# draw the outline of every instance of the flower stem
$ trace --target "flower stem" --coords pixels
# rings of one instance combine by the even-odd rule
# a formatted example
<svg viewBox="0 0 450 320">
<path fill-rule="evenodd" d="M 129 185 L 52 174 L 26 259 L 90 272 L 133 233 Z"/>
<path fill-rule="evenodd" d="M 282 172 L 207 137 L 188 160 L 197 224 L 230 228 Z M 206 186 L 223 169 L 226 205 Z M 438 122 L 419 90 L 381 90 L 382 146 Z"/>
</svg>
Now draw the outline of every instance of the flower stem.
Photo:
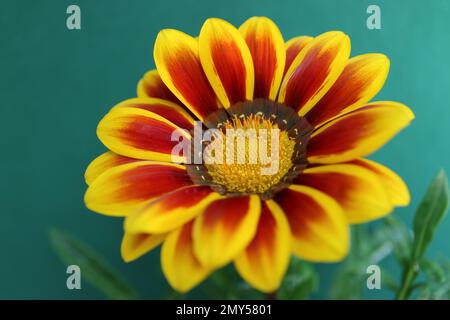
<svg viewBox="0 0 450 320">
<path fill-rule="evenodd" d="M 408 268 L 404 273 L 402 277 L 402 283 L 396 295 L 396 299 L 399 300 L 405 300 L 409 298 L 411 291 L 411 287 L 417 275 L 416 268 L 416 263 L 414 262 L 410 264 Z"/>
</svg>

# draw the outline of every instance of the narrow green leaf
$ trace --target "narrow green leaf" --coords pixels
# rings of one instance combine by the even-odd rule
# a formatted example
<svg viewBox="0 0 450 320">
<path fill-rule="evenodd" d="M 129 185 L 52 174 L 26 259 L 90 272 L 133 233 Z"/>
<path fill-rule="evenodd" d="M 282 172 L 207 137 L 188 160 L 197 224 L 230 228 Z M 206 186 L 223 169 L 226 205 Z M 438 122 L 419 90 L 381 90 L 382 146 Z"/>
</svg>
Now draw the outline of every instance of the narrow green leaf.
<svg viewBox="0 0 450 320">
<path fill-rule="evenodd" d="M 59 229 L 52 229 L 49 234 L 51 243 L 53 247 L 65 264 L 70 265 L 78 265 L 81 270 L 82 279 L 86 279 L 91 284 L 102 292 L 108 297 L 112 299 L 136 299 L 136 293 L 117 271 L 112 269 L 97 253 L 82 242 L 66 232 Z"/>
<path fill-rule="evenodd" d="M 294 257 L 292 257 L 288 270 L 284 279 L 278 291 L 277 296 L 280 299 L 285 299 L 296 300 L 307 299 L 311 293 L 315 291 L 318 285 L 319 277 L 312 264 L 302 261 Z"/>
<path fill-rule="evenodd" d="M 331 299 L 342 300 L 357 300 L 362 298 L 364 288 L 366 273 L 367 264 L 362 260 L 349 260 L 343 264 L 339 270 L 335 273 L 333 283 L 330 291 L 330 295 Z"/>
<path fill-rule="evenodd" d="M 435 300 L 449 300 L 450 298 L 450 281 L 446 281 L 436 288 L 435 289 L 433 293 L 432 298 Z"/>
<path fill-rule="evenodd" d="M 417 289 L 419 289 L 416 298 L 418 300 L 449 300 L 450 298 L 450 280 L 448 280 L 436 285 L 432 285 L 431 283 L 427 283 L 422 286 Z"/>
<path fill-rule="evenodd" d="M 209 298 L 216 299 L 251 299 L 251 300 L 264 298 L 263 294 L 249 286 L 238 274 L 233 266 L 230 265 L 214 272 L 201 286 L 202 290 Z"/>
<path fill-rule="evenodd" d="M 438 263 L 429 260 L 423 259 L 420 263 L 420 269 L 426 274 L 429 279 L 435 282 L 440 283 L 444 281 L 446 277 L 445 272 L 441 265 Z"/>
<path fill-rule="evenodd" d="M 415 214 L 413 225 L 414 235 L 414 239 L 412 257 L 412 261 L 419 261 L 432 239 L 436 228 L 439 223 L 443 218 L 448 208 L 449 196 L 448 181 L 445 173 L 442 169 L 436 176 L 431 183 Z"/>
<path fill-rule="evenodd" d="M 372 248 L 373 244 L 371 241 L 367 241 L 368 237 L 369 230 L 367 225 L 362 224 L 360 225 L 351 225 L 351 233 L 352 245 L 350 255 L 351 259 L 367 259 L 368 255 L 372 252 Z"/>
<path fill-rule="evenodd" d="M 393 292 L 396 292 L 398 289 L 398 284 L 394 277 L 384 268 L 381 268 L 381 273 L 382 275 L 381 280 L 382 284 L 382 288 L 386 288 Z"/>
<path fill-rule="evenodd" d="M 448 181 L 445 173 L 442 169 L 434 178 L 431 183 L 416 212 L 413 223 L 414 238 L 409 262 L 403 266 L 401 285 L 396 295 L 396 299 L 401 300 L 408 299 L 412 294 L 414 290 L 413 284 L 418 275 L 420 270 L 419 265 L 426 250 L 432 239 L 437 226 L 446 214 L 449 200 L 449 194 Z"/>
<path fill-rule="evenodd" d="M 386 236 L 381 234 L 381 229 L 377 228 L 374 232 L 364 225 L 352 225 L 352 246 L 348 258 L 340 266 L 334 277 L 330 292 L 331 299 L 344 300 L 352 300 L 361 299 L 363 294 L 367 276 L 366 272 L 367 266 L 374 264 L 378 264 L 385 256 L 391 252 L 391 246 Z"/>
<path fill-rule="evenodd" d="M 403 223 L 397 220 L 391 216 L 388 216 L 384 221 L 384 226 L 383 231 L 384 233 L 391 243 L 394 254 L 398 262 L 404 267 L 408 265 L 410 261 L 412 246 L 412 236 L 410 232 Z"/>
<path fill-rule="evenodd" d="M 431 300 L 432 298 L 432 293 L 429 287 L 428 286 L 424 286 L 420 288 L 419 289 L 419 290 L 416 297 L 416 300 Z"/>
</svg>

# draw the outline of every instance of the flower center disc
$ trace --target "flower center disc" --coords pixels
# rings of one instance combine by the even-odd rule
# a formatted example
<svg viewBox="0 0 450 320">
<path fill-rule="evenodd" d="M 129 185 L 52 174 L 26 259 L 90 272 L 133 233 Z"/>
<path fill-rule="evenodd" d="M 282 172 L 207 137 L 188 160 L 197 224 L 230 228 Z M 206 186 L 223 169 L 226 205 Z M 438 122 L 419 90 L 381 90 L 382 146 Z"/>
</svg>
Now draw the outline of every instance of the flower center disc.
<svg viewBox="0 0 450 320">
<path fill-rule="evenodd" d="M 203 146 L 203 166 L 188 165 L 188 171 L 195 183 L 208 184 L 222 194 L 259 194 L 263 199 L 271 198 L 275 192 L 287 187 L 291 182 L 307 165 L 306 156 L 306 144 L 312 129 L 305 119 L 297 115 L 294 110 L 283 105 L 264 99 L 258 99 L 253 101 L 238 103 L 227 109 L 220 109 L 205 120 L 206 127 L 217 129 L 211 140 Z"/>
<path fill-rule="evenodd" d="M 205 164 L 213 183 L 224 186 L 229 193 L 263 193 L 280 182 L 293 165 L 291 160 L 296 144 L 294 139 L 289 137 L 286 131 L 279 131 L 278 125 L 270 119 L 265 119 L 261 114 L 255 115 L 251 114 L 240 118 L 235 115 L 224 123 L 221 138 L 224 146 L 222 163 Z M 211 155 L 205 153 L 205 163 L 212 162 Z"/>
</svg>

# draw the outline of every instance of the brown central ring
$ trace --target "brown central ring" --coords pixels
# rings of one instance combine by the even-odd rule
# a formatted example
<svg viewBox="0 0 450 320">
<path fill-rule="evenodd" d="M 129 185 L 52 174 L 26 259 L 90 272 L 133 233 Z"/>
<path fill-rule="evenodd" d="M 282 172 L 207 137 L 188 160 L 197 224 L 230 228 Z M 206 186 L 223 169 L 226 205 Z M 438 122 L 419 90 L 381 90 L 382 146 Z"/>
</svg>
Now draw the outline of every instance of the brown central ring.
<svg viewBox="0 0 450 320">
<path fill-rule="evenodd" d="M 292 166 L 277 183 L 258 195 L 265 200 L 272 198 L 274 194 L 290 185 L 295 177 L 307 167 L 308 163 L 306 155 L 306 150 L 308 141 L 312 132 L 312 127 L 305 118 L 298 115 L 294 109 L 273 101 L 265 99 L 254 99 L 256 100 L 237 103 L 229 108 L 222 108 L 207 117 L 204 121 L 205 129 L 215 128 L 223 131 L 226 123 L 230 123 L 234 119 L 247 119 L 252 116 L 257 116 L 274 124 L 280 131 L 286 133 L 290 140 L 296 142 L 291 157 Z M 208 185 L 214 190 L 223 195 L 233 196 L 245 194 L 250 194 L 243 192 L 230 192 L 225 185 L 217 184 L 213 179 L 209 173 L 206 164 L 190 164 L 186 165 L 188 173 L 194 183 L 200 185 Z M 207 146 L 208 142 L 202 145 L 203 150 Z"/>
</svg>

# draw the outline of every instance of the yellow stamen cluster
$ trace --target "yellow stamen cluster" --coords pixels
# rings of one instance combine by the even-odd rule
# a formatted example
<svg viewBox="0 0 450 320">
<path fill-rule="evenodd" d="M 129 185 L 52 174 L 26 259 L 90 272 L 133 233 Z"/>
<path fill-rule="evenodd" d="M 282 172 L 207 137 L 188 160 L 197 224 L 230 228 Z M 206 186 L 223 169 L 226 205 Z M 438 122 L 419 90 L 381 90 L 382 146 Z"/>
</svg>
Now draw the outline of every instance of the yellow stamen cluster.
<svg viewBox="0 0 450 320">
<path fill-rule="evenodd" d="M 279 129 L 277 124 L 259 114 L 254 115 L 252 114 L 248 116 L 241 115 L 240 117 L 235 116 L 220 126 L 221 132 L 222 145 L 233 147 L 234 159 L 231 163 L 226 161 L 227 154 L 227 146 L 223 150 L 223 162 L 219 164 L 205 164 L 213 183 L 223 186 L 227 192 L 234 193 L 255 193 L 260 194 L 265 192 L 274 186 L 279 183 L 293 165 L 291 159 L 294 152 L 296 141 L 289 137 L 287 132 L 282 130 L 278 131 L 277 147 L 274 152 L 278 151 L 276 170 L 273 174 L 262 174 L 262 170 L 267 169 L 274 164 L 261 161 L 261 156 L 265 150 L 268 157 L 272 156 L 272 129 Z M 227 129 L 234 129 L 234 133 L 241 133 L 233 136 L 227 135 Z M 239 163 L 237 160 L 239 156 L 245 155 L 245 160 Z M 246 133 L 242 138 L 242 134 L 250 131 L 256 134 L 252 137 Z M 260 151 L 262 141 L 266 141 L 266 146 Z M 241 138 L 246 143 L 238 143 Z M 244 129 L 240 131 L 236 129 Z M 263 139 L 260 140 L 261 135 Z"/>
</svg>

